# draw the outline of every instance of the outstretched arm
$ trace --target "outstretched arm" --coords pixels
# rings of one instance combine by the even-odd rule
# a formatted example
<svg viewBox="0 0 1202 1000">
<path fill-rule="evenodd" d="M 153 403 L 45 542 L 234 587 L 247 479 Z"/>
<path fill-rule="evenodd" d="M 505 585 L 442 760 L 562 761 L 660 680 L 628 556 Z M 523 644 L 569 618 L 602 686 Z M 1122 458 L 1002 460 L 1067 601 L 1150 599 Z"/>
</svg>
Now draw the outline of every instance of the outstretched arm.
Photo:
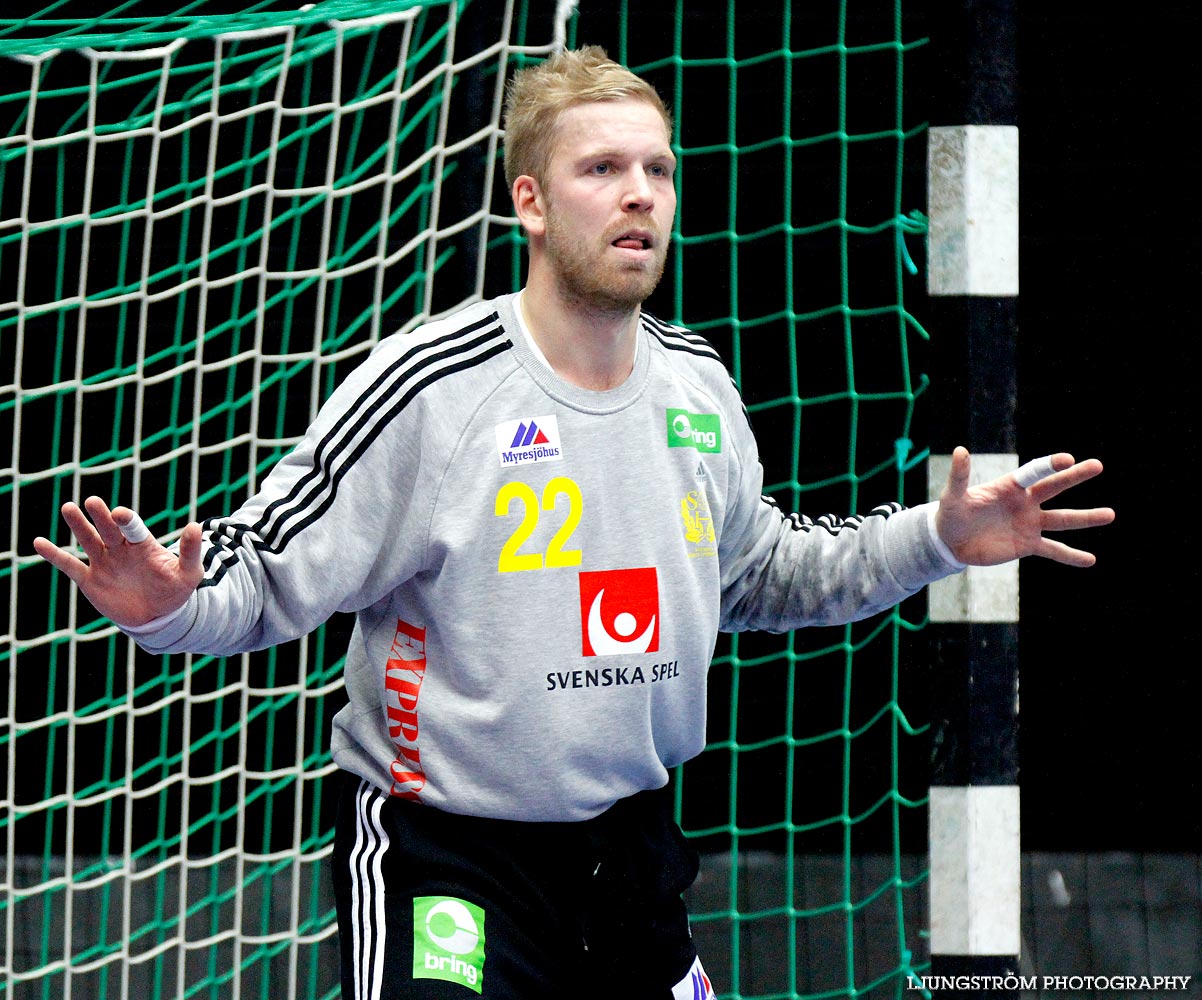
<svg viewBox="0 0 1202 1000">
<path fill-rule="evenodd" d="M 1087 567 L 1095 563 L 1095 555 L 1044 536 L 1044 532 L 1096 527 L 1110 523 L 1115 515 L 1111 508 L 1043 510 L 1042 505 L 1066 490 L 1100 474 L 1103 466 L 1095 458 L 1078 463 L 1066 452 L 1035 461 L 985 484 L 969 486 L 971 459 L 967 449 L 958 446 L 953 453 L 951 470 L 939 503 L 935 521 L 937 533 L 959 561 L 972 565 L 992 565 L 1031 555 L 1044 557 L 1070 566 Z"/>
<path fill-rule="evenodd" d="M 98 496 L 85 499 L 84 510 L 72 502 L 63 506 L 62 515 L 87 557 L 87 563 L 42 537 L 34 538 L 35 551 L 72 580 L 98 612 L 122 627 L 137 627 L 181 608 L 202 579 L 200 526 L 194 522 L 186 526 L 181 537 L 178 557 L 150 536 L 135 513 L 126 507 L 109 508 Z"/>
</svg>

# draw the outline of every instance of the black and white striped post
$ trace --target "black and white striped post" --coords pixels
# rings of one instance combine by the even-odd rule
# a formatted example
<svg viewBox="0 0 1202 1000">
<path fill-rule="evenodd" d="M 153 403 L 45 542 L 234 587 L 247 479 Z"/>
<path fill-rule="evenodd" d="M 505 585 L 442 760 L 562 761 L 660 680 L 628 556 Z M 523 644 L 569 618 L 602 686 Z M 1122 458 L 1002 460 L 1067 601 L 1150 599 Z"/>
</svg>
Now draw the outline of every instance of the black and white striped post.
<svg viewBox="0 0 1202 1000">
<path fill-rule="evenodd" d="M 1015 51 L 1015 0 L 968 0 L 944 4 L 932 33 L 942 75 L 928 146 L 928 289 L 933 347 L 931 453 L 928 468 L 929 491 L 935 499 L 946 480 L 952 447 L 963 443 L 971 452 L 974 483 L 1018 468 L 1015 426 L 1018 269 L 1018 146 Z M 1015 996 L 1021 939 L 1018 755 L 1018 566 L 969 569 L 930 588 L 933 729 L 929 843 L 931 972 L 937 996 Z"/>
</svg>

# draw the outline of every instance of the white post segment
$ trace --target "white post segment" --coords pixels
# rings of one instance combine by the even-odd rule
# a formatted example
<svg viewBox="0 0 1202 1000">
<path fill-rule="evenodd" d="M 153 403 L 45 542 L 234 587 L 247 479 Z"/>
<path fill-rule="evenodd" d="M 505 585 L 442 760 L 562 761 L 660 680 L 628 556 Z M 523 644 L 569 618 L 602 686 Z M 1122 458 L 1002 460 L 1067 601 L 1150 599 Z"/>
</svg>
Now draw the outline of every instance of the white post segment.
<svg viewBox="0 0 1202 1000">
<path fill-rule="evenodd" d="M 1011 561 L 1000 565 L 987 567 L 970 566 L 962 572 L 931 584 L 928 589 L 930 621 L 938 623 L 955 622 L 1017 622 L 1019 614 L 1019 563 Z M 973 453 L 970 486 L 984 483 L 1018 468 L 1017 455 L 1005 453 Z M 937 501 L 951 466 L 951 455 L 930 455 L 928 462 L 928 499 Z"/>
<path fill-rule="evenodd" d="M 933 295 L 1014 296 L 1018 293 L 1018 129 L 1014 126 L 974 126 L 932 127 L 929 131 L 928 193 L 929 231 L 928 291 Z"/>
<path fill-rule="evenodd" d="M 985 786 L 949 787 L 933 786 L 930 797 L 930 926 L 932 955 L 1019 955 L 1021 941 L 1019 797 L 1018 786 Z"/>
</svg>

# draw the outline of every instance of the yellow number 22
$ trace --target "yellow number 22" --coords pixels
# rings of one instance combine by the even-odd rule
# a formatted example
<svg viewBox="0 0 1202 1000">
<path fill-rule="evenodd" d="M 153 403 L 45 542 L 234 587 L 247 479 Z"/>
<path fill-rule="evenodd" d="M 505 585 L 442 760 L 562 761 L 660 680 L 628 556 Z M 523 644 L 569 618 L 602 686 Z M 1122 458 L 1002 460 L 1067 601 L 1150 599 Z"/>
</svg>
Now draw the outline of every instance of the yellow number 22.
<svg viewBox="0 0 1202 1000">
<path fill-rule="evenodd" d="M 495 516 L 507 516 L 513 500 L 519 500 L 522 506 L 522 521 L 503 546 L 498 561 L 498 572 L 512 572 L 581 565 L 581 550 L 565 550 L 563 546 L 573 534 L 581 519 L 583 504 L 581 491 L 575 482 L 565 477 L 557 477 L 548 482 L 542 493 L 541 510 L 550 511 L 555 509 L 561 495 L 568 499 L 568 515 L 548 544 L 545 555 L 538 553 L 523 553 L 519 551 L 536 530 L 540 515 L 540 503 L 533 489 L 524 482 L 511 482 L 504 485 L 497 494 L 495 504 Z"/>
</svg>

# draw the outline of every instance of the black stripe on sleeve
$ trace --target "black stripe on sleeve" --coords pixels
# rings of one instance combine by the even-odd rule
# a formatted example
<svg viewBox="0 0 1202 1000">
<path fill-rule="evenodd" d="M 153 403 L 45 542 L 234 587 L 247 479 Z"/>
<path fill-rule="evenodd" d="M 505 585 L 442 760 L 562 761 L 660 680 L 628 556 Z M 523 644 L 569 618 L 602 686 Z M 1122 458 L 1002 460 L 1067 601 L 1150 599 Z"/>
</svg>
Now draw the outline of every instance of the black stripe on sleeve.
<svg viewBox="0 0 1202 1000">
<path fill-rule="evenodd" d="M 216 570 L 200 584 L 209 587 L 219 582 L 228 567 L 238 561 L 238 552 L 249 534 L 256 549 L 280 553 L 297 534 L 320 517 L 334 503 L 340 482 L 376 439 L 420 392 L 451 375 L 479 366 L 512 347 L 496 314 L 408 351 L 382 372 L 352 403 L 314 449 L 313 465 L 292 487 L 286 495 L 272 502 L 253 526 L 222 519 L 210 519 L 204 522 L 211 544 L 205 556 L 206 573 L 216 561 Z M 487 326 L 483 333 L 464 342 L 460 338 Z M 385 409 L 380 408 L 381 400 L 393 402 Z M 445 349 L 430 351 L 446 344 Z"/>
</svg>

